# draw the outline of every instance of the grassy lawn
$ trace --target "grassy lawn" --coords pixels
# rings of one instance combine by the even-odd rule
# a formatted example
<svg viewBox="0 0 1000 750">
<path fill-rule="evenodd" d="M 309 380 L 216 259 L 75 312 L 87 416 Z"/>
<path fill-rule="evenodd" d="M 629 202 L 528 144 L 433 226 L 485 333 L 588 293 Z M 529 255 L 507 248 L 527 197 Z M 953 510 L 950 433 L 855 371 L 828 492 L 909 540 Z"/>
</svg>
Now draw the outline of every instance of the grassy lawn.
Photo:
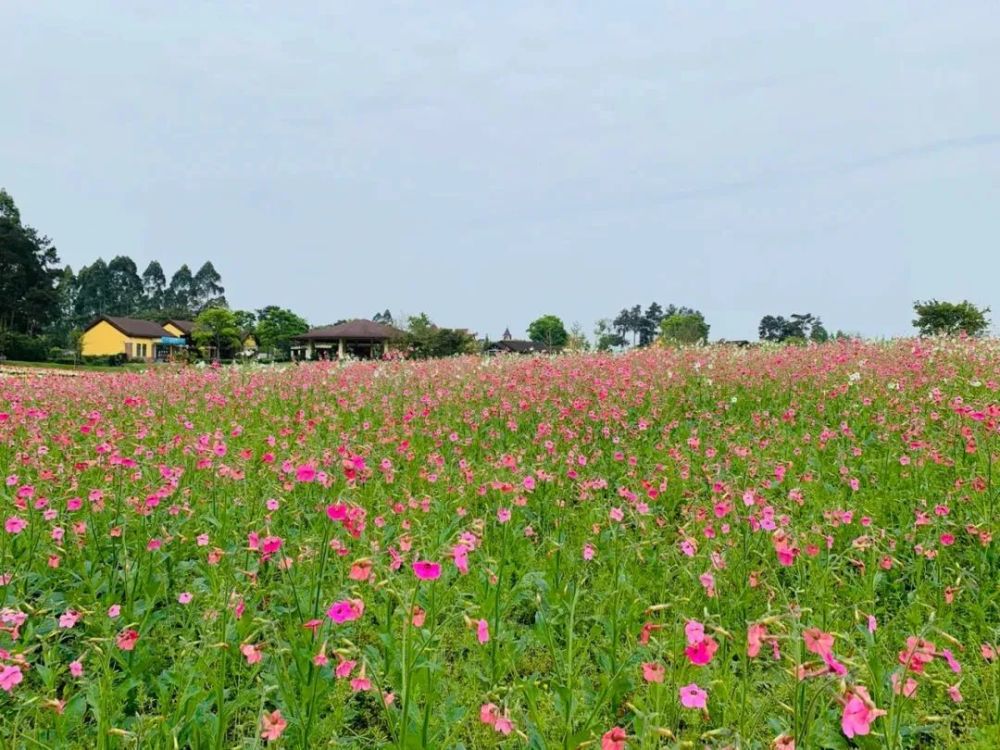
<svg viewBox="0 0 1000 750">
<path fill-rule="evenodd" d="M 114 366 L 81 364 L 77 365 L 47 362 L 34 362 L 10 360 L 0 361 L 0 371 L 7 369 L 25 369 L 30 368 L 34 369 L 55 370 L 109 372 L 134 371 L 144 371 L 149 366 L 144 363 L 130 363 L 120 366 Z"/>
</svg>

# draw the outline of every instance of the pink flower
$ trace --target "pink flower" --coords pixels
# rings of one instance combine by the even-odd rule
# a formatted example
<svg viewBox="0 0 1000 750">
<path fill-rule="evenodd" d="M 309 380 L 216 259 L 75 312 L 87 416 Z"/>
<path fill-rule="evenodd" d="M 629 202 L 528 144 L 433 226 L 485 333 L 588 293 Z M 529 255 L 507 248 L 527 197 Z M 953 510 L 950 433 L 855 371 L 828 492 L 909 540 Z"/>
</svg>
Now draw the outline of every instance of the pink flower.
<svg viewBox="0 0 1000 750">
<path fill-rule="evenodd" d="M 951 699 L 956 703 L 960 703 L 963 701 L 963 697 L 960 692 L 958 683 L 948 687 L 947 691 Z"/>
<path fill-rule="evenodd" d="M 499 716 L 498 707 L 492 703 L 482 704 L 480 711 L 480 721 L 485 724 L 493 726 Z"/>
<path fill-rule="evenodd" d="M 343 521 L 347 519 L 348 507 L 346 504 L 338 503 L 327 506 L 326 511 L 329 519 L 335 521 Z"/>
<path fill-rule="evenodd" d="M 27 521 L 17 516 L 10 516 L 5 523 L 5 531 L 9 534 L 19 534 L 27 525 Z"/>
<path fill-rule="evenodd" d="M 68 610 L 62 614 L 59 619 L 59 627 L 65 629 L 70 629 L 74 627 L 80 617 L 79 613 L 73 610 Z"/>
<path fill-rule="evenodd" d="M 350 686 L 353 692 L 365 692 L 371 689 L 371 681 L 362 674 L 351 681 Z"/>
<path fill-rule="evenodd" d="M 705 709 L 707 704 L 708 693 L 696 684 L 692 683 L 680 688 L 679 692 L 681 705 L 686 708 L 693 709 Z"/>
<path fill-rule="evenodd" d="M 314 467 L 308 465 L 304 465 L 297 468 L 296 473 L 296 482 L 305 483 L 313 482 L 316 477 L 316 471 Z"/>
<path fill-rule="evenodd" d="M 689 645 L 693 645 L 701 641 L 705 638 L 704 626 L 700 621 L 690 620 L 685 623 L 685 636 Z"/>
<path fill-rule="evenodd" d="M 23 675 L 19 666 L 4 666 L 0 668 L 0 688 L 6 692 L 10 693 L 16 685 L 23 681 Z"/>
<path fill-rule="evenodd" d="M 266 740 L 271 741 L 279 739 L 286 727 L 287 723 L 278 709 L 269 714 L 265 713 L 262 717 L 261 722 L 261 728 L 262 730 L 261 737 Z"/>
<path fill-rule="evenodd" d="M 665 676 L 665 668 L 663 664 L 658 662 L 643 662 L 642 667 L 644 681 L 652 683 L 663 683 Z"/>
<path fill-rule="evenodd" d="M 505 736 L 509 736 L 513 732 L 514 726 L 513 722 L 505 715 L 504 715 L 497 718 L 493 726 L 496 731 Z"/>
<path fill-rule="evenodd" d="M 248 664 L 252 664 L 259 663 L 262 659 L 262 653 L 254 644 L 245 644 L 241 646 L 241 652 L 244 656 Z"/>
<path fill-rule="evenodd" d="M 508 508 L 500 508 L 497 512 L 497 517 L 498 521 L 502 524 L 507 523 L 511 518 L 511 510 Z"/>
<path fill-rule="evenodd" d="M 441 567 L 439 563 L 420 560 L 413 563 L 412 568 L 417 578 L 423 580 L 435 580 L 440 577 L 441 571 Z"/>
<path fill-rule="evenodd" d="M 468 555 L 469 549 L 463 544 L 457 544 L 452 550 L 453 562 L 463 576 L 469 573 Z"/>
<path fill-rule="evenodd" d="M 489 627 L 487 620 L 481 618 L 477 623 L 477 638 L 480 644 L 485 644 L 490 640 Z"/>
<path fill-rule="evenodd" d="M 356 600 L 343 600 L 336 602 L 328 609 L 327 614 L 329 619 L 338 624 L 353 621 L 359 619 L 363 612 L 363 602 Z"/>
<path fill-rule="evenodd" d="M 187 605 L 192 601 L 193 595 L 189 592 L 181 592 L 178 597 L 178 602 L 183 605 Z"/>
<path fill-rule="evenodd" d="M 623 728 L 616 726 L 611 729 L 602 735 L 601 744 L 601 750 L 625 750 L 626 746 L 627 734 Z"/>
<path fill-rule="evenodd" d="M 768 634 L 766 626 L 756 623 L 748 627 L 747 640 L 748 645 L 747 652 L 749 658 L 756 658 L 759 654 L 762 645 Z"/>
<path fill-rule="evenodd" d="M 588 543 L 583 546 L 582 556 L 585 561 L 589 561 L 593 559 L 595 555 L 595 548 L 590 544 Z"/>
<path fill-rule="evenodd" d="M 865 688 L 861 686 L 856 686 L 853 691 L 848 693 L 848 698 L 843 708 L 841 723 L 843 733 L 849 738 L 857 736 L 869 735 L 871 723 L 886 712 L 875 708 L 873 703 Z"/>
<path fill-rule="evenodd" d="M 335 669 L 335 674 L 338 679 L 346 678 L 351 674 L 357 663 L 355 660 L 341 660 Z"/>
<path fill-rule="evenodd" d="M 111 619 L 117 618 L 120 614 L 121 609 L 119 604 L 114 604 L 109 607 L 107 612 L 107 616 Z"/>
<path fill-rule="evenodd" d="M 609 514 L 610 519 L 615 522 L 621 522 L 624 517 L 623 509 L 616 507 L 612 508 Z"/>
<path fill-rule="evenodd" d="M 811 628 L 803 631 L 803 637 L 807 650 L 822 657 L 824 654 L 832 652 L 833 640 L 832 634 L 823 632 L 816 628 Z"/>
<path fill-rule="evenodd" d="M 718 644 L 712 637 L 706 637 L 696 643 L 688 646 L 685 650 L 685 654 L 691 663 L 698 666 L 703 666 L 709 664 L 718 649 Z"/>
<path fill-rule="evenodd" d="M 79 660 L 75 660 L 69 664 L 69 669 L 70 673 L 74 678 L 78 678 L 82 676 L 84 672 L 82 664 Z"/>
<path fill-rule="evenodd" d="M 950 649 L 944 649 L 939 653 L 946 661 L 953 672 L 957 673 L 961 673 L 962 669 L 961 665 L 955 658 Z"/>
<path fill-rule="evenodd" d="M 136 630 L 132 629 L 128 629 L 118 634 L 116 638 L 116 644 L 121 650 L 128 651 L 133 651 L 140 636 Z"/>
</svg>

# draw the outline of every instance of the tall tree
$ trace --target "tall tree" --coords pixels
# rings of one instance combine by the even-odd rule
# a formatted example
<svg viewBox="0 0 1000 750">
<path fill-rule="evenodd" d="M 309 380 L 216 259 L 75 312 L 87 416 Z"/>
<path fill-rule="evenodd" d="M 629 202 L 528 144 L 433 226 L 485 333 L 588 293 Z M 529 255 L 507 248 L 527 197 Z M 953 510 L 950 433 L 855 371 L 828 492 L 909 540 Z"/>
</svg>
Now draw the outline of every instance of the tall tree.
<svg viewBox="0 0 1000 750">
<path fill-rule="evenodd" d="M 77 292 L 74 304 L 76 321 L 79 325 L 84 325 L 96 316 L 108 314 L 112 314 L 112 305 L 114 301 L 114 294 L 111 283 L 111 277 L 108 266 L 102 258 L 98 259 L 88 266 L 83 266 L 77 276 Z"/>
<path fill-rule="evenodd" d="M 144 306 L 144 293 L 143 284 L 134 261 L 129 256 L 116 256 L 107 266 L 109 278 L 109 287 L 111 297 L 109 301 L 109 313 L 115 315 L 133 315 Z"/>
<path fill-rule="evenodd" d="M 59 259 L 55 248 L 47 237 L 41 235 L 32 227 L 22 224 L 20 213 L 11 195 L 0 187 L 0 329 L 35 335 L 59 316 L 59 296 L 56 290 L 56 282 L 60 272 L 57 266 Z"/>
<path fill-rule="evenodd" d="M 193 310 L 198 311 L 210 307 L 227 306 L 224 296 L 224 288 L 221 283 L 221 276 L 209 260 L 203 264 L 192 278 L 190 306 Z"/>
<path fill-rule="evenodd" d="M 384 325 L 393 326 L 394 324 L 394 319 L 389 309 L 387 307 L 383 312 L 374 314 L 372 318 L 373 322 L 379 323 Z"/>
<path fill-rule="evenodd" d="M 527 331 L 530 341 L 543 344 L 551 348 L 561 348 L 566 345 L 569 336 L 562 321 L 559 317 L 549 314 L 541 317 L 532 322 L 528 327 Z"/>
<path fill-rule="evenodd" d="M 654 301 L 649 306 L 643 314 L 639 323 L 639 346 L 648 346 L 654 341 L 659 331 L 660 322 L 664 319 L 664 312 L 662 307 L 658 303 Z"/>
<path fill-rule="evenodd" d="M 147 266 L 142 275 L 142 281 L 146 308 L 152 310 L 158 310 L 165 306 L 165 295 L 167 286 L 166 278 L 161 265 L 158 261 L 152 260 Z"/>
<path fill-rule="evenodd" d="M 933 299 L 926 301 L 918 301 L 914 303 L 915 318 L 912 322 L 921 335 L 955 335 L 961 333 L 976 337 L 984 335 L 988 331 L 990 324 L 989 314 L 990 307 L 981 308 L 966 300 L 958 303 L 954 303 Z"/>
<path fill-rule="evenodd" d="M 580 322 L 574 321 L 571 326 L 568 332 L 568 337 L 566 345 L 566 349 L 570 351 L 584 352 L 590 350 L 590 343 L 586 334 Z"/>
<path fill-rule="evenodd" d="M 599 351 L 609 351 L 623 347 L 627 344 L 624 336 L 619 333 L 615 325 L 611 320 L 605 318 L 597 321 L 594 331 L 595 341 L 595 348 Z"/>
<path fill-rule="evenodd" d="M 190 314 L 193 310 L 194 278 L 189 267 L 184 263 L 172 276 L 165 298 L 166 307 L 178 310 L 183 310 Z"/>
</svg>

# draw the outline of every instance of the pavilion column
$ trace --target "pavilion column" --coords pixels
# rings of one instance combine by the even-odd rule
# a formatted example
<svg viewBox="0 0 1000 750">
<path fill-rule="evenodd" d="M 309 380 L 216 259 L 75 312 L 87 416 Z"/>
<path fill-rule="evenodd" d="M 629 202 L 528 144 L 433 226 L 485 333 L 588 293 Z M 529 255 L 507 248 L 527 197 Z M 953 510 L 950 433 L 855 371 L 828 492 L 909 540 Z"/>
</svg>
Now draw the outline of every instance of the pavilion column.
<svg viewBox="0 0 1000 750">
<path fill-rule="evenodd" d="M 345 357 L 345 343 L 343 337 L 338 340 L 338 359 L 342 361 Z"/>
<path fill-rule="evenodd" d="M 306 360 L 313 360 L 313 353 L 314 349 L 312 341 L 308 341 L 306 348 Z"/>
</svg>

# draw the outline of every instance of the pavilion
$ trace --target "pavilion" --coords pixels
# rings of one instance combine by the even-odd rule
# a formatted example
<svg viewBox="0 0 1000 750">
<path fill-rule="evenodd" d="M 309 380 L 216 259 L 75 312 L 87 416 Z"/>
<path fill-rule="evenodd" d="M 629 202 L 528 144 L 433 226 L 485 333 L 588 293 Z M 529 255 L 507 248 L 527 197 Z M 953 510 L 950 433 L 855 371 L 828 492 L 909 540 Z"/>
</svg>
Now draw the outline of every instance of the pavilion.
<svg viewBox="0 0 1000 750">
<path fill-rule="evenodd" d="M 355 319 L 334 325 L 324 326 L 312 329 L 294 338 L 291 349 L 293 359 L 300 360 L 327 359 L 353 357 L 361 359 L 372 359 L 381 357 L 389 350 L 390 342 L 402 335 L 399 330 L 370 320 Z"/>
</svg>

